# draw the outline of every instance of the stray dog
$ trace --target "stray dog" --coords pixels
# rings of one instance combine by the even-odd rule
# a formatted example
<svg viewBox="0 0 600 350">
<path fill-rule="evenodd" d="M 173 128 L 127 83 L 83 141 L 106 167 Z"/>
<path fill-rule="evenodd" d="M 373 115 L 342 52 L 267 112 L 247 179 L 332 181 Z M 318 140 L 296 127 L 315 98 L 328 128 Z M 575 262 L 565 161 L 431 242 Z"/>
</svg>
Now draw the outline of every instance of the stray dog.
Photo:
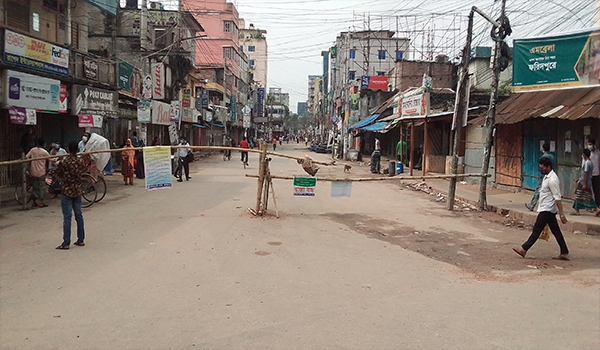
<svg viewBox="0 0 600 350">
<path fill-rule="evenodd" d="M 350 171 L 352 167 L 351 165 L 346 164 L 345 163 L 343 172 L 346 173 L 350 173 Z"/>
</svg>

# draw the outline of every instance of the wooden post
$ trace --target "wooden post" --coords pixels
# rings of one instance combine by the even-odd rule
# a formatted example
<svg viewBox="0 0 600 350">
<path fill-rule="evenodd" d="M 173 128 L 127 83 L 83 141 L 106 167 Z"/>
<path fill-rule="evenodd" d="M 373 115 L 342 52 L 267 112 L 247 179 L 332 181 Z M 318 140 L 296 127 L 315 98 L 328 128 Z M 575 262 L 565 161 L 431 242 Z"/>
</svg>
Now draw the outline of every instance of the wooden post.
<svg viewBox="0 0 600 350">
<path fill-rule="evenodd" d="M 21 192 L 21 196 L 23 203 L 22 209 L 25 210 L 27 209 L 27 203 L 28 201 L 26 188 L 27 184 L 27 171 L 28 163 L 22 163 L 22 177 Z M 23 157 L 21 158 L 25 159 L 25 155 L 23 152 Z"/>
<path fill-rule="evenodd" d="M 410 141 L 410 176 L 413 176 L 414 164 L 415 166 L 414 159 L 414 121 L 411 122 Z"/>
<path fill-rule="evenodd" d="M 454 115 L 455 121 L 455 128 L 453 150 L 452 175 L 456 175 L 458 167 L 458 158 L 460 147 L 463 115 L 468 112 L 468 108 L 466 96 L 466 89 L 468 88 L 469 70 L 468 72 L 471 50 L 474 10 L 472 9 L 469 16 L 467 39 L 463 52 L 463 59 L 459 85 L 456 93 L 458 94 L 458 101 L 456 106 Z M 448 194 L 447 209 L 452 211 L 454 208 L 457 177 L 451 177 L 450 181 Z"/>
<path fill-rule="evenodd" d="M 428 122 L 427 118 L 425 118 L 424 131 L 424 140 L 422 152 L 422 175 L 425 176 L 426 174 L 426 163 L 428 147 Z"/>
<path fill-rule="evenodd" d="M 258 215 L 261 209 L 261 205 L 262 193 L 264 185 L 265 168 L 267 149 L 267 145 L 264 141 L 260 141 L 259 148 L 261 152 L 259 159 L 259 169 L 257 189 L 257 196 L 256 200 L 255 213 Z"/>
</svg>

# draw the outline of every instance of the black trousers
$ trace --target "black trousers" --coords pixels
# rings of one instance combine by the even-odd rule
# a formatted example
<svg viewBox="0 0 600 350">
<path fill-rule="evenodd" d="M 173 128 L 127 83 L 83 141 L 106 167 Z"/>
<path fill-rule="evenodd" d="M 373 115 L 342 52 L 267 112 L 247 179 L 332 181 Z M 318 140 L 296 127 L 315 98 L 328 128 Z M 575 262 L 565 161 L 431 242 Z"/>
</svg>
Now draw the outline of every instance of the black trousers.
<svg viewBox="0 0 600 350">
<path fill-rule="evenodd" d="M 592 176 L 592 190 L 594 195 L 594 199 L 597 206 L 600 207 L 600 176 Z"/>
<path fill-rule="evenodd" d="M 184 158 L 186 157 L 180 157 L 178 162 L 178 166 L 176 172 L 175 171 L 175 176 L 181 179 L 182 177 L 182 167 L 185 172 L 186 179 L 190 178 L 189 177 L 189 162 Z"/>
<path fill-rule="evenodd" d="M 241 155 L 241 161 L 244 163 L 248 163 L 248 152 L 243 152 L 242 150 Z"/>
<path fill-rule="evenodd" d="M 565 241 L 556 218 L 556 214 L 548 211 L 544 211 L 539 213 L 533 228 L 532 233 L 526 242 L 522 246 L 523 249 L 527 251 L 535 244 L 545 226 L 548 225 L 552 233 L 555 237 L 558 244 L 560 248 L 560 254 L 568 254 L 569 252 Z"/>
</svg>

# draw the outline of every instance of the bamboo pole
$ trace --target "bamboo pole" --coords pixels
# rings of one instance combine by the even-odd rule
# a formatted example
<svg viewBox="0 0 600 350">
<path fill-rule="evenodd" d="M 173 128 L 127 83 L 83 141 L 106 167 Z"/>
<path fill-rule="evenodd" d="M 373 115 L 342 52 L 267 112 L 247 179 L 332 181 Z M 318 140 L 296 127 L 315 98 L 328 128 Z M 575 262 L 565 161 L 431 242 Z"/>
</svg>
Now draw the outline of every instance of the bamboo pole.
<svg viewBox="0 0 600 350">
<path fill-rule="evenodd" d="M 278 208 L 277 207 L 276 196 L 274 191 L 274 187 L 272 182 L 272 178 L 270 175 L 269 180 L 271 189 L 273 197 L 274 207 L 275 207 L 276 217 L 279 218 Z"/>
<path fill-rule="evenodd" d="M 255 209 L 256 216 L 260 213 L 261 205 L 262 192 L 264 184 L 264 174 L 266 158 L 267 150 L 267 146 L 264 141 L 260 141 L 259 146 L 261 151 L 259 159 L 259 172 L 258 177 L 256 202 Z"/>
<path fill-rule="evenodd" d="M 491 177 L 491 174 L 459 174 L 455 175 L 438 175 L 416 176 L 400 176 L 390 177 L 368 178 L 336 178 L 318 177 L 317 180 L 319 181 L 342 182 L 360 182 L 383 181 L 387 181 L 416 180 L 423 179 L 421 180 L 432 179 L 441 179 L 463 177 Z M 271 175 L 270 178 L 274 179 L 289 180 L 293 180 L 295 176 L 283 176 Z M 259 177 L 256 175 L 246 174 L 245 176 L 250 178 L 254 178 Z"/>
</svg>

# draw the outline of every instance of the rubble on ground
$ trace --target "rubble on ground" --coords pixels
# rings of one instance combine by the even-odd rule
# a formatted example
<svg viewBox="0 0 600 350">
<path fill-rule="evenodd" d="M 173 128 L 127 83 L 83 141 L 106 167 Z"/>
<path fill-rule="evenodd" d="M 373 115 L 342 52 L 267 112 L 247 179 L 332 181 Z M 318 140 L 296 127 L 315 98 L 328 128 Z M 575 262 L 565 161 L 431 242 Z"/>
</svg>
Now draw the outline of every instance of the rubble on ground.
<svg viewBox="0 0 600 350">
<path fill-rule="evenodd" d="M 415 191 L 423 192 L 429 195 L 436 196 L 435 201 L 441 203 L 446 203 L 447 199 L 447 195 L 443 193 L 435 191 L 435 190 L 425 182 L 415 182 L 406 184 L 406 187 Z M 457 198 L 455 198 L 454 210 L 467 211 L 478 211 L 477 207 L 473 205 L 463 201 Z"/>
</svg>

